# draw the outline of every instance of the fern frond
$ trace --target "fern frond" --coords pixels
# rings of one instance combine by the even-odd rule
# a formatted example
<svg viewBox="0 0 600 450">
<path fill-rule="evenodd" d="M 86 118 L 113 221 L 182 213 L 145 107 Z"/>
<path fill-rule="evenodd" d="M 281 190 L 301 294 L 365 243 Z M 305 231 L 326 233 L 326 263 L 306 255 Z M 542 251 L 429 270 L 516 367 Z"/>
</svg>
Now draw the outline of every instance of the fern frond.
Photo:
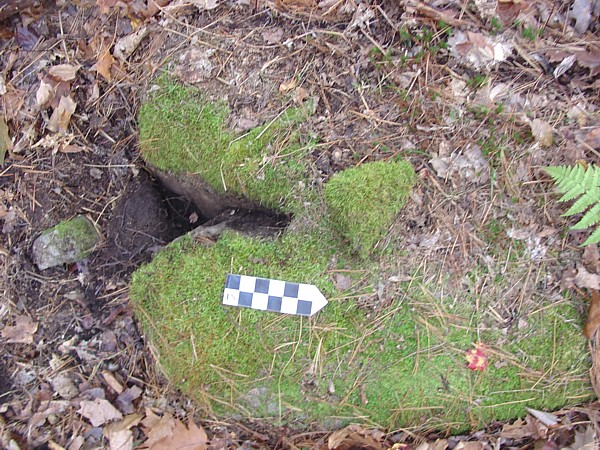
<svg viewBox="0 0 600 450">
<path fill-rule="evenodd" d="M 583 217 L 571 228 L 574 229 L 585 229 L 593 226 L 600 222 L 600 167 L 594 165 L 590 165 L 586 168 L 582 165 L 578 164 L 574 166 L 558 166 L 545 168 L 545 171 L 554 179 L 557 189 L 564 195 L 558 200 L 562 202 L 577 199 L 573 205 L 562 216 L 572 216 L 576 214 L 584 213 Z M 588 245 L 591 243 L 600 242 L 600 227 L 598 227 L 586 241 L 583 245 Z"/>
<path fill-rule="evenodd" d="M 578 200 L 562 215 L 566 217 L 581 213 L 585 211 L 589 206 L 599 201 L 600 195 L 595 189 L 591 191 L 587 192 L 578 199 Z"/>
<path fill-rule="evenodd" d="M 593 225 L 594 225 L 600 221 L 600 203 L 598 203 L 586 212 L 580 221 L 575 224 L 571 229 L 584 229 L 588 228 Z"/>
<path fill-rule="evenodd" d="M 588 238 L 583 244 L 585 246 L 593 244 L 600 242 L 600 227 L 597 227 L 596 229 Z"/>
<path fill-rule="evenodd" d="M 582 166 L 578 165 L 573 166 L 559 166 L 546 168 L 547 173 L 549 173 L 554 180 L 559 191 L 564 194 L 559 200 L 561 202 L 569 201 L 581 195 L 586 192 L 584 181 L 586 173 Z"/>
</svg>

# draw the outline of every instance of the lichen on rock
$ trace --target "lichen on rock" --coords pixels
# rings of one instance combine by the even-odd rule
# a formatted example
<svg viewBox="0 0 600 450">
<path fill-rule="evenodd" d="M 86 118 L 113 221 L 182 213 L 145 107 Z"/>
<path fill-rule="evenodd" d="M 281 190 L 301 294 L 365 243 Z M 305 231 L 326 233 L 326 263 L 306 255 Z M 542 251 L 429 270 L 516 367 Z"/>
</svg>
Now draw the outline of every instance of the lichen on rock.
<svg viewBox="0 0 600 450">
<path fill-rule="evenodd" d="M 80 215 L 72 219 L 61 222 L 54 227 L 43 232 L 33 243 L 32 252 L 33 259 L 40 270 L 42 270 L 63 264 L 73 263 L 79 261 L 88 256 L 100 240 L 100 238 L 93 224 L 84 216 Z"/>
</svg>

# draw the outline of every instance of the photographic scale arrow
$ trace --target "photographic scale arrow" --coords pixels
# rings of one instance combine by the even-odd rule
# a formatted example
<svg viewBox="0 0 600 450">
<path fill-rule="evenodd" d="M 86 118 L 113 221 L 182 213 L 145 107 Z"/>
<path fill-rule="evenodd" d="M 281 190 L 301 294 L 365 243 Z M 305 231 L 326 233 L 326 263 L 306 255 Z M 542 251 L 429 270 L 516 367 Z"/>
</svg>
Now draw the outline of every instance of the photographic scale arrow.
<svg viewBox="0 0 600 450">
<path fill-rule="evenodd" d="M 223 305 L 245 307 L 254 309 L 310 317 L 327 305 L 327 301 L 317 287 L 313 285 L 249 276 L 233 274 L 227 274 L 223 297 Z"/>
</svg>

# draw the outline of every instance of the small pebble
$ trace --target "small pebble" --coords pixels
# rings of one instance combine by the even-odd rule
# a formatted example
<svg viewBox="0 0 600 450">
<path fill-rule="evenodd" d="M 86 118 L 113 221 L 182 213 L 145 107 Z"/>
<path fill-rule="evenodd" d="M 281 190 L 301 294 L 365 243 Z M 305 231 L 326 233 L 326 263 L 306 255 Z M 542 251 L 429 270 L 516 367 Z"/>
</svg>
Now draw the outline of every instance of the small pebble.
<svg viewBox="0 0 600 450">
<path fill-rule="evenodd" d="M 74 398 L 79 394 L 79 390 L 73 381 L 67 374 L 63 372 L 54 377 L 51 382 L 53 388 L 58 394 L 58 395 L 66 400 L 70 400 Z"/>
<path fill-rule="evenodd" d="M 91 167 L 90 172 L 91 177 L 97 180 L 99 180 L 102 178 L 102 174 L 103 174 L 101 170 L 97 168 L 92 168 Z"/>
</svg>

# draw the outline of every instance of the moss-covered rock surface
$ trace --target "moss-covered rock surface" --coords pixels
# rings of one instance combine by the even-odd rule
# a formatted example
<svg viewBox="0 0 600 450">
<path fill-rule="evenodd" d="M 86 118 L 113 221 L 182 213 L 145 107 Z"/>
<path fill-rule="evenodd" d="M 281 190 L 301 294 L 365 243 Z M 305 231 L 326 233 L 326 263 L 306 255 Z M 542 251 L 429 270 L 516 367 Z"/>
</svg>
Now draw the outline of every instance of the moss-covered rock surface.
<svg viewBox="0 0 600 450">
<path fill-rule="evenodd" d="M 221 104 L 207 103 L 199 92 L 163 81 L 142 109 L 140 120 L 143 156 L 153 165 L 166 170 L 198 173 L 216 189 L 232 191 L 266 206 L 295 214 L 292 225 L 279 239 L 263 240 L 228 232 L 208 248 L 185 238 L 169 246 L 133 275 L 131 298 L 147 336 L 157 350 L 160 365 L 171 381 L 217 417 L 263 418 L 302 427 L 313 425 L 329 428 L 356 421 L 391 428 L 417 428 L 426 423 L 441 429 L 460 430 L 523 415 L 526 407 L 549 409 L 588 399 L 585 342 L 578 330 L 580 315 L 567 299 L 538 298 L 539 307 L 528 316 L 527 325 L 511 328 L 508 334 L 488 325 L 490 299 L 481 295 L 478 287 L 465 289 L 461 296 L 447 297 L 444 286 L 450 276 L 430 277 L 425 261 L 413 260 L 398 238 L 384 252 L 375 251 L 406 202 L 415 179 L 411 165 L 406 161 L 365 163 L 334 176 L 321 191 L 311 176 L 307 163 L 310 144 L 299 137 L 296 126 L 307 116 L 301 107 L 285 111 L 272 121 L 239 137 L 224 126 L 228 108 Z M 221 301 L 226 274 L 233 273 L 315 284 L 330 301 L 313 319 L 222 306 Z M 468 369 L 466 354 L 478 343 L 486 343 L 483 370 Z M 487 268 L 483 264 L 464 277 L 467 284 Z M 382 299 L 377 286 L 384 285 L 391 294 Z M 401 279 L 389 275 L 400 270 L 409 275 Z"/>
</svg>

